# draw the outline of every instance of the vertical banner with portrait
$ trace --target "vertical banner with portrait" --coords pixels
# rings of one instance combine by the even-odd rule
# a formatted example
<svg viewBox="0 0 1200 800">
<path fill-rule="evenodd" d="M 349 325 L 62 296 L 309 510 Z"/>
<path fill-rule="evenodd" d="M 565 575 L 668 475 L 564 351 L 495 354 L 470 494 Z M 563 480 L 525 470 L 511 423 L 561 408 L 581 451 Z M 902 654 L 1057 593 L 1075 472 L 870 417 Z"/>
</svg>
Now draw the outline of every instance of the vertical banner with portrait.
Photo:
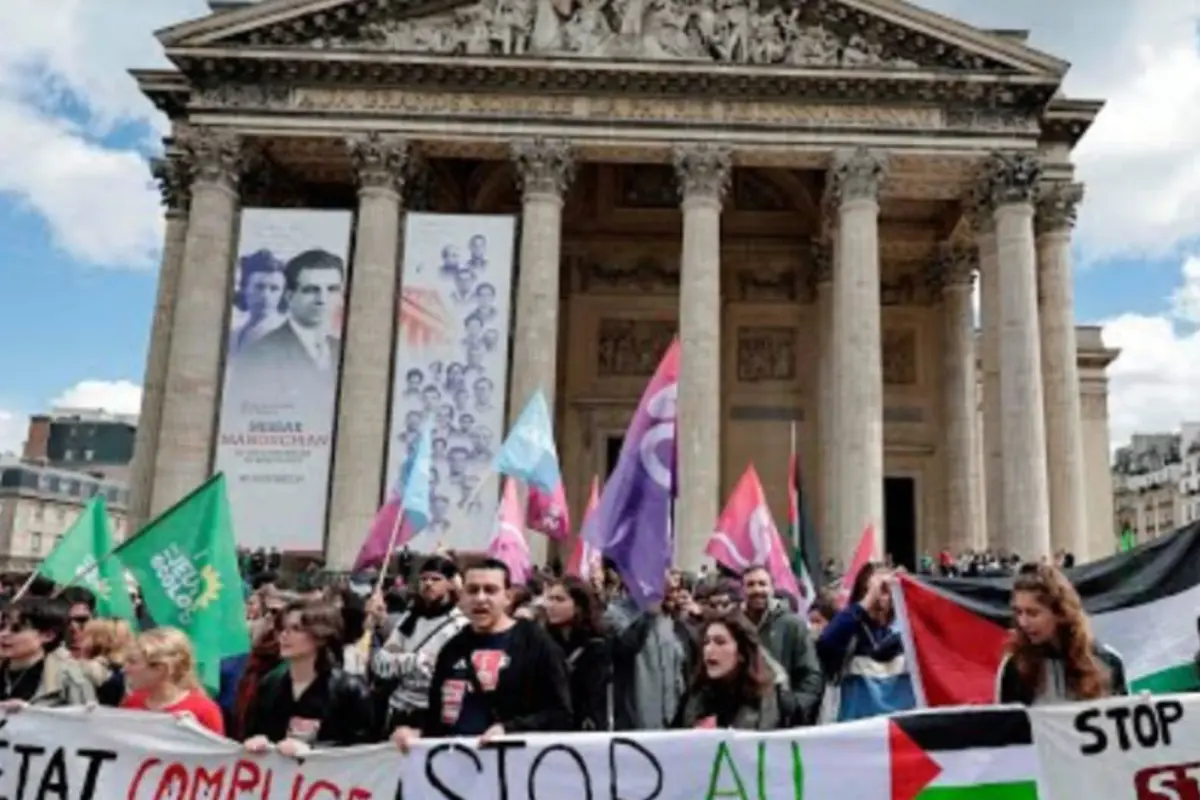
<svg viewBox="0 0 1200 800">
<path fill-rule="evenodd" d="M 298 552 L 323 550 L 329 478 L 342 341 L 343 302 L 347 283 L 352 217 L 351 212 L 249 208 L 242 211 L 238 255 L 236 263 L 215 469 L 226 474 L 235 532 L 240 546 Z"/>
<path fill-rule="evenodd" d="M 492 527 L 496 491 L 478 491 L 489 472 L 504 431 L 505 400 L 507 396 L 510 302 L 516 218 L 508 216 L 409 213 L 406 218 L 403 272 L 396 345 L 387 485 L 393 486 L 428 414 L 433 417 L 431 525 L 414 546 L 431 550 L 437 542 L 459 550 L 484 550 Z"/>
</svg>

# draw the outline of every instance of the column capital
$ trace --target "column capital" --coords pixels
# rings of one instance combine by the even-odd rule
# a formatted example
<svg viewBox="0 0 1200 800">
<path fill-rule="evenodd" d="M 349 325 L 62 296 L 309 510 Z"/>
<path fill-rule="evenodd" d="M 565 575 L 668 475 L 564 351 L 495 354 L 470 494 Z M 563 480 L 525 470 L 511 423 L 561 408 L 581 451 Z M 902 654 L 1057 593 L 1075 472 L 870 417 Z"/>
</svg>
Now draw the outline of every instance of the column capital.
<svg viewBox="0 0 1200 800">
<path fill-rule="evenodd" d="M 937 255 L 927 268 L 926 275 L 927 283 L 932 293 L 942 295 L 950 289 L 964 289 L 969 292 L 973 286 L 978 269 L 978 253 L 976 249 L 958 244 L 944 243 L 938 247 Z"/>
<path fill-rule="evenodd" d="M 190 176 L 187 163 L 183 157 L 176 155 L 160 158 L 153 158 L 150 163 L 152 175 L 156 179 L 168 217 L 187 214 L 190 203 Z"/>
<path fill-rule="evenodd" d="M 982 179 L 984 193 L 993 208 L 1008 204 L 1031 203 L 1035 200 L 1037 188 L 1042 172 L 1041 160 L 1035 154 L 1022 151 L 1003 151 L 994 153 L 984 162 Z"/>
<path fill-rule="evenodd" d="M 673 154 L 673 163 L 676 174 L 681 199 L 685 201 L 692 199 L 708 199 L 720 203 L 729 186 L 732 172 L 732 157 L 729 149 L 721 146 L 708 144 L 694 144 L 675 147 Z"/>
<path fill-rule="evenodd" d="M 852 149 L 846 149 L 835 151 L 832 158 L 826 184 L 826 201 L 835 207 L 849 201 L 860 200 L 878 201 L 880 191 L 887 172 L 888 159 L 885 153 L 863 147 Z"/>
<path fill-rule="evenodd" d="M 409 143 L 404 137 L 373 132 L 347 137 L 346 146 L 351 158 L 356 179 L 360 189 L 383 189 L 401 193 L 408 175 Z"/>
<path fill-rule="evenodd" d="M 1077 219 L 1078 207 L 1084 196 L 1084 184 L 1055 181 L 1044 183 L 1039 187 L 1037 201 L 1036 229 L 1038 234 L 1053 233 L 1069 233 L 1073 228 Z"/>
<path fill-rule="evenodd" d="M 187 172 L 193 183 L 204 182 L 219 185 L 233 192 L 238 188 L 246 163 L 247 157 L 244 138 L 234 131 L 203 126 L 190 126 L 179 132 L 176 138 Z"/>
<path fill-rule="evenodd" d="M 516 166 L 519 186 L 526 197 L 533 194 L 551 195 L 561 199 L 565 193 L 574 174 L 575 164 L 570 143 L 566 140 L 536 137 L 514 140 L 510 145 L 510 156 Z"/>
</svg>

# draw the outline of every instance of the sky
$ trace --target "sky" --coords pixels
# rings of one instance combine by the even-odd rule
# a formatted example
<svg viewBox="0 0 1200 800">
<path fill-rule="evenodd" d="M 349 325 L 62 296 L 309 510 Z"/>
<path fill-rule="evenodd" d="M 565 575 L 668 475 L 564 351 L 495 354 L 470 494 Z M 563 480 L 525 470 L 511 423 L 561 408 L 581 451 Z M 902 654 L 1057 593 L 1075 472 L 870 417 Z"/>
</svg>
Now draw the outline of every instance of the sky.
<svg viewBox="0 0 1200 800">
<path fill-rule="evenodd" d="M 158 152 L 166 121 L 138 92 L 128 68 L 167 66 L 152 31 L 206 13 L 204 0 L 2 0 L 0 9 L 0 144 L 0 273 L 5 291 L 0 318 L 0 452 L 19 450 L 29 414 L 63 404 L 137 413 L 163 230 L 159 197 L 146 160 Z M 918 4 L 983 27 L 1029 29 L 1033 45 L 1073 63 L 1064 88 L 1069 96 L 1108 99 L 1107 107 L 1075 153 L 1078 175 L 1087 189 L 1075 237 L 1076 316 L 1080 323 L 1101 324 L 1106 343 L 1123 351 L 1109 371 L 1112 438 L 1118 444 L 1135 431 L 1176 431 L 1182 419 L 1200 419 L 1200 0 L 922 0 Z"/>
</svg>

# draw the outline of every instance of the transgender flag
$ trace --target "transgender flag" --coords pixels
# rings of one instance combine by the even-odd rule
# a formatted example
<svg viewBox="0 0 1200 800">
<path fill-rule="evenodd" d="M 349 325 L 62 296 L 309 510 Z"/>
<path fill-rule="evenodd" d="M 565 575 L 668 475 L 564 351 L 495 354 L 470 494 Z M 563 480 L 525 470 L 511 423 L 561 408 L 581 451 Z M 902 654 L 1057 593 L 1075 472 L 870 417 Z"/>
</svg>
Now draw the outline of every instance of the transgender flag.
<svg viewBox="0 0 1200 800">
<path fill-rule="evenodd" d="M 555 540 L 565 540 L 569 535 L 569 515 L 548 404 L 540 388 L 531 398 L 511 429 L 496 458 L 496 472 L 517 478 L 528 486 L 529 493 L 525 519 L 526 527 L 544 534 Z"/>
<path fill-rule="evenodd" d="M 427 418 L 421 429 L 416 446 L 401 469 L 396 483 L 389 492 L 389 497 L 377 512 L 354 565 L 354 571 L 384 565 L 395 550 L 406 544 L 429 524 L 430 512 L 432 445 L 432 419 Z"/>
<path fill-rule="evenodd" d="M 593 524 L 584 528 L 584 539 L 614 563 L 632 598 L 642 609 L 663 599 L 666 575 L 672 561 L 673 540 L 671 515 L 676 453 L 676 414 L 681 345 L 677 337 L 669 347 L 643 395 L 627 431 L 616 467 L 603 489 Z"/>
</svg>

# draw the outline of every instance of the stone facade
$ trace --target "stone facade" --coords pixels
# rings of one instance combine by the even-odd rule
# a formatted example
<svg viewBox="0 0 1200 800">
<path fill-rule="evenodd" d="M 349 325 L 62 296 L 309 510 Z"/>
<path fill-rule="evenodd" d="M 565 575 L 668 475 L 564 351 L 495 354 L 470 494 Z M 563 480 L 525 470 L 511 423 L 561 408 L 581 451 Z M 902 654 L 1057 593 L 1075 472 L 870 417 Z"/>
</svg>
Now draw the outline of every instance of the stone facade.
<svg viewBox="0 0 1200 800">
<path fill-rule="evenodd" d="M 404 207 L 455 213 L 519 213 L 521 221 L 508 407 L 515 410 L 539 386 L 553 403 L 569 500 L 579 513 L 593 474 L 603 474 L 659 355 L 680 333 L 678 561 L 695 566 L 722 501 L 749 461 L 755 462 L 778 520 L 786 514 L 786 464 L 794 437 L 827 552 L 845 559 L 865 524 L 884 530 L 885 547 L 905 560 L 940 547 L 1005 547 L 1032 556 L 1063 546 L 1085 556 L 1108 552 L 1106 365 L 1115 355 L 1073 327 L 1069 278 L 1070 220 L 1079 197 L 1068 156 L 1101 107 L 1058 94 L 1067 65 L 1006 35 L 977 30 L 894 0 L 746 4 L 733 0 L 488 0 L 430 7 L 418 0 L 372 3 L 295 0 L 227 11 L 164 31 L 159 35 L 177 70 L 138 72 L 142 88 L 173 120 L 168 153 L 185 179 L 187 219 L 173 228 L 148 372 L 146 402 L 159 421 L 145 438 L 134 508 L 160 509 L 207 476 L 221 347 L 211 336 L 228 287 L 237 199 L 253 189 L 256 203 L 357 208 L 355 285 L 351 288 L 327 549 L 334 565 L 347 564 L 378 500 L 392 340 L 388 314 Z M 984 332 L 977 347 L 970 304 L 978 273 Z"/>
</svg>

